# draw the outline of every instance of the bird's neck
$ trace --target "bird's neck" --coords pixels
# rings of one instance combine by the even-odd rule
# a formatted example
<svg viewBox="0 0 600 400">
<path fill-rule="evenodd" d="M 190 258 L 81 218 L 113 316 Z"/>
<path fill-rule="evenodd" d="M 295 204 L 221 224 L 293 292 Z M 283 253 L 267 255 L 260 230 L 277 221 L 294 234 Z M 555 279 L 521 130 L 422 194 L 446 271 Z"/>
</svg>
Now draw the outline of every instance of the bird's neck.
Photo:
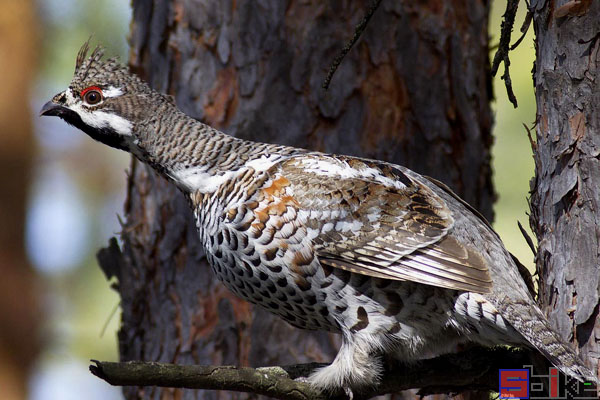
<svg viewBox="0 0 600 400">
<path fill-rule="evenodd" d="M 139 144 L 144 154 L 140 158 L 171 180 L 184 191 L 209 193 L 215 190 L 225 181 L 229 179 L 249 163 L 257 168 L 267 168 L 283 156 L 299 151 L 290 147 L 271 145 L 243 140 L 230 136 L 196 120 L 177 110 L 172 113 L 165 113 L 139 126 L 145 131 Z"/>
</svg>

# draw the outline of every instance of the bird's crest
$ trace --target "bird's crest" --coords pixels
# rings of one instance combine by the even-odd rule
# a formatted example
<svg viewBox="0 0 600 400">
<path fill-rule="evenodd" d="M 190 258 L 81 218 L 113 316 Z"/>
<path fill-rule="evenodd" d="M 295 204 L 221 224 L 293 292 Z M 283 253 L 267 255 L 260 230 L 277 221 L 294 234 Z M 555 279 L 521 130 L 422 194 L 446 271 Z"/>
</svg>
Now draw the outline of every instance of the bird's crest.
<svg viewBox="0 0 600 400">
<path fill-rule="evenodd" d="M 90 38 L 81 47 L 77 55 L 73 83 L 79 83 L 90 82 L 99 78 L 111 79 L 118 78 L 129 73 L 128 69 L 120 63 L 117 57 L 112 57 L 102 61 L 104 54 L 104 47 L 97 45 L 88 57 L 90 46 Z"/>
<path fill-rule="evenodd" d="M 87 54 L 89 50 L 89 43 L 91 39 L 91 36 L 82 46 L 79 51 L 77 55 L 75 71 L 76 72 L 80 69 L 87 56 Z"/>
</svg>

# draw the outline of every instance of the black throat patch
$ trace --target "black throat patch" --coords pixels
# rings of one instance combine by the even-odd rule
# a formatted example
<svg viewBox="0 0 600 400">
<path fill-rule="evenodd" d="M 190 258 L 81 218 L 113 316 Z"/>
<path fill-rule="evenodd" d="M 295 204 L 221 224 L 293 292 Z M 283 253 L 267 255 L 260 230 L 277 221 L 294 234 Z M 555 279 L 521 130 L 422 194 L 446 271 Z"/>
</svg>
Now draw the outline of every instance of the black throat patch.
<svg viewBox="0 0 600 400">
<path fill-rule="evenodd" d="M 61 107 L 59 111 L 57 111 L 55 115 L 59 117 L 71 125 L 81 130 L 95 140 L 114 148 L 129 152 L 129 148 L 126 143 L 126 139 L 111 128 L 108 127 L 98 128 L 90 126 L 84 123 L 80 116 L 75 112 L 65 107 Z"/>
</svg>

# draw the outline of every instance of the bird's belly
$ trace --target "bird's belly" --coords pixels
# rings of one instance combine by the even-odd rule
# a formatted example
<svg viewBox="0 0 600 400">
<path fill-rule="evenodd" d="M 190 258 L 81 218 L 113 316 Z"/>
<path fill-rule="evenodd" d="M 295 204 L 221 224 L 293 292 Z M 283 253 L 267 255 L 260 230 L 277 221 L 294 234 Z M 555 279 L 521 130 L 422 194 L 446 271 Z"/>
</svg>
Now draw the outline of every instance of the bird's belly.
<svg viewBox="0 0 600 400">
<path fill-rule="evenodd" d="M 348 333 L 352 335 L 367 335 L 381 342 L 379 347 L 393 349 L 398 359 L 411 360 L 427 358 L 457 350 L 457 344 L 471 342 L 485 345 L 508 344 L 522 344 L 521 336 L 496 313 L 488 308 L 489 304 L 482 303 L 483 296 L 471 293 L 455 291 L 411 282 L 393 281 L 373 278 L 340 270 L 330 270 L 328 274 L 318 273 L 308 278 L 311 290 L 304 290 L 289 278 L 290 272 L 286 266 L 274 269 L 252 264 L 251 259 L 243 259 L 217 252 L 208 256 L 209 261 L 218 277 L 230 290 L 240 297 L 279 316 L 297 328 Z"/>
<path fill-rule="evenodd" d="M 230 290 L 238 296 L 251 303 L 260 306 L 284 319 L 285 321 L 298 328 L 316 330 L 324 330 L 337 332 L 341 329 L 329 309 L 330 304 L 326 301 L 326 291 L 311 290 L 320 284 L 313 279 L 310 290 L 303 290 L 290 278 L 287 266 L 273 267 L 269 268 L 254 262 L 252 257 L 240 257 L 240 255 L 223 252 L 207 253 L 207 258 L 219 280 Z"/>
<path fill-rule="evenodd" d="M 214 230 L 201 232 L 208 260 L 219 279 L 236 295 L 273 313 L 299 328 L 342 332 L 346 335 L 366 335 L 382 342 L 380 348 L 397 349 L 398 357 L 404 359 L 418 359 L 452 351 L 461 342 L 477 342 L 486 345 L 486 337 L 493 337 L 492 343 L 512 343 L 511 337 L 517 333 L 483 302 L 481 296 L 412 282 L 387 280 L 371 277 L 321 265 L 316 257 L 310 258 L 310 262 L 300 266 L 289 261 L 298 259 L 295 254 L 308 254 L 303 238 L 281 248 L 274 241 L 255 236 L 251 228 L 243 230 L 222 225 Z"/>
</svg>

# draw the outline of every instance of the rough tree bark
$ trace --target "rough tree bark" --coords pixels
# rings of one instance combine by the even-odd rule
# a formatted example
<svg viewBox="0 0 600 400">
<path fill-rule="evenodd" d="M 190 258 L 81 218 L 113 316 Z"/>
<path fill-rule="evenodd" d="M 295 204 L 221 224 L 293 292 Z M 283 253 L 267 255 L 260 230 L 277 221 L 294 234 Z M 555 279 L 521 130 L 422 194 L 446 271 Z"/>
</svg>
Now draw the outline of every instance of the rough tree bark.
<svg viewBox="0 0 600 400">
<path fill-rule="evenodd" d="M 383 1 L 357 45 L 344 59 L 326 93 L 320 88 L 331 63 L 367 10 L 367 1 L 300 1 L 134 0 L 130 66 L 156 89 L 174 95 L 177 103 L 185 112 L 240 138 L 281 143 L 323 151 L 365 156 L 399 163 L 444 181 L 491 219 L 494 195 L 490 168 L 491 122 L 487 32 L 488 2 L 469 0 L 416 2 Z M 330 362 L 337 351 L 337 338 L 324 333 L 300 331 L 234 297 L 212 276 L 200 249 L 192 216 L 182 195 L 148 168 L 132 161 L 121 251 L 103 252 L 99 261 L 109 276 L 117 276 L 123 314 L 119 339 L 121 360 L 151 360 L 163 362 L 229 364 L 259 366 L 311 361 Z M 125 389 L 125 398 L 171 398 L 202 399 L 249 398 L 244 394 L 130 387 Z"/>
<path fill-rule="evenodd" d="M 539 273 L 540 300 L 554 325 L 564 338 L 574 343 L 579 349 L 581 355 L 596 372 L 600 355 L 600 324 L 598 320 L 600 283 L 600 80 L 599 74 L 600 22 L 600 1 L 540 1 L 531 2 L 536 36 L 536 63 L 534 73 L 537 107 L 536 143 L 534 150 L 536 169 L 535 177 L 532 181 L 531 224 L 539 243 L 536 262 Z"/>
</svg>

